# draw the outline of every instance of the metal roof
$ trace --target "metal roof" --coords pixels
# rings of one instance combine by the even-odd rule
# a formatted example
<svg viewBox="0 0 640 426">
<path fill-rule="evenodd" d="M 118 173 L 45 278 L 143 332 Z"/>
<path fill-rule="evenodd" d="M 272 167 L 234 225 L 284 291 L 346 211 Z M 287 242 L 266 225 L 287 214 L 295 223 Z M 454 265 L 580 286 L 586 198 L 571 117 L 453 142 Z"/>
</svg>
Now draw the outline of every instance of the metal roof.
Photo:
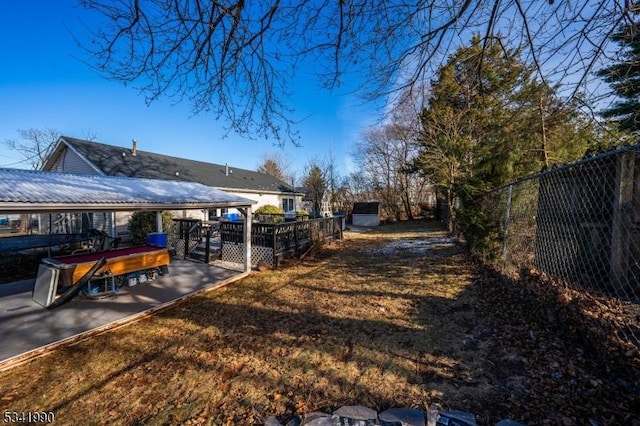
<svg viewBox="0 0 640 426">
<path fill-rule="evenodd" d="M 14 169 L 0 168 L 0 212 L 7 213 L 21 212 L 96 211 L 162 210 L 183 209 L 198 209 L 222 207 L 245 207 L 257 203 L 252 200 L 227 193 L 223 191 L 193 182 L 87 175 Z"/>
</svg>

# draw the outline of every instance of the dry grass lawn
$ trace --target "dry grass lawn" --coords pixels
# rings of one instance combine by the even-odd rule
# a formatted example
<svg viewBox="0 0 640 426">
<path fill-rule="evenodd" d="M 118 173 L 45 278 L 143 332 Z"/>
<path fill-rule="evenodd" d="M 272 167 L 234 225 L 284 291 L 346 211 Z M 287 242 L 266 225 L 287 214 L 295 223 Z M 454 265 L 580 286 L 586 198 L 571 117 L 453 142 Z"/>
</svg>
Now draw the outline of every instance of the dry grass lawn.
<svg viewBox="0 0 640 426">
<path fill-rule="evenodd" d="M 487 287 L 479 284 L 478 272 L 462 249 L 445 244 L 426 249 L 405 244 L 385 249 L 391 241 L 445 237 L 444 232 L 433 223 L 416 222 L 382 227 L 374 232 L 348 234 L 345 240 L 332 244 L 315 256 L 279 269 L 255 274 L 228 287 L 197 297 L 144 321 L 91 338 L 0 374 L 0 406 L 3 411 L 54 411 L 57 424 L 259 424 L 272 414 L 283 422 L 313 411 L 331 411 L 343 405 L 361 404 L 381 411 L 387 408 L 407 406 L 425 410 L 432 403 L 476 413 L 480 423 L 493 424 L 499 417 L 531 421 L 552 411 L 559 424 L 570 424 L 572 417 L 551 406 L 537 408 L 529 403 L 537 382 L 526 363 L 525 349 L 500 340 L 500 327 L 492 323 L 490 311 L 479 301 Z"/>
</svg>

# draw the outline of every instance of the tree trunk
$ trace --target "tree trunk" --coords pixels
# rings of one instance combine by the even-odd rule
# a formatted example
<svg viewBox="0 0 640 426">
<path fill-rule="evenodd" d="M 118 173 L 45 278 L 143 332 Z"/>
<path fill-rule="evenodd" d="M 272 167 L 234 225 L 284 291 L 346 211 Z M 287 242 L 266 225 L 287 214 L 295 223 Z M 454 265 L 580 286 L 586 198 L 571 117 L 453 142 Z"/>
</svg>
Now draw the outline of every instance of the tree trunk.
<svg viewBox="0 0 640 426">
<path fill-rule="evenodd" d="M 546 135 L 546 131 L 545 112 L 543 94 L 541 93 L 539 101 L 540 122 L 541 128 L 541 143 L 542 159 L 545 169 L 549 167 L 548 151 Z"/>
<path fill-rule="evenodd" d="M 405 209 L 407 217 L 410 221 L 414 219 L 411 202 L 410 187 L 408 176 L 405 173 L 404 177 L 403 182 L 404 189 L 403 187 L 403 201 L 405 205 Z"/>
</svg>

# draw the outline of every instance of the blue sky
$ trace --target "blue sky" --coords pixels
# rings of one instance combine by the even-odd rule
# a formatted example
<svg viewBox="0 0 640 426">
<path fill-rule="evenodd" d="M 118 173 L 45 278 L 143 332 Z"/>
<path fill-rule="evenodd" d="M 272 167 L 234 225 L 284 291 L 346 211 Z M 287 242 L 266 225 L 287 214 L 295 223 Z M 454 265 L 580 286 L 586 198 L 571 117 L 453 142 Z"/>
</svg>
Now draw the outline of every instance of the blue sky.
<svg viewBox="0 0 640 426">
<path fill-rule="evenodd" d="M 171 100 L 162 100 L 147 107 L 143 95 L 121 83 L 103 79 L 82 63 L 83 53 L 75 44 L 72 35 L 82 33 L 81 24 L 92 24 L 92 16 L 86 11 L 75 6 L 73 1 L 30 0 L 3 3 L 3 12 L 0 16 L 0 159 L 0 166 L 28 168 L 28 164 L 16 164 L 20 157 L 6 148 L 4 140 L 18 138 L 17 129 L 58 129 L 62 134 L 82 138 L 94 133 L 98 142 L 130 147 L 132 137 L 136 139 L 139 149 L 204 161 L 229 164 L 236 167 L 256 169 L 264 153 L 281 151 L 269 141 L 244 139 L 232 133 L 224 139 L 223 124 L 210 115 L 192 116 L 188 103 L 171 106 Z M 357 95 L 346 93 L 354 87 L 347 84 L 342 94 L 319 89 L 310 77 L 313 69 L 301 69 L 294 84 L 295 96 L 292 100 L 298 118 L 306 117 L 299 125 L 302 147 L 285 146 L 283 154 L 290 162 L 293 171 L 300 173 L 309 160 L 326 156 L 330 148 L 342 169 L 348 166 L 348 154 L 363 129 L 376 121 L 371 104 L 363 106 Z"/>
</svg>

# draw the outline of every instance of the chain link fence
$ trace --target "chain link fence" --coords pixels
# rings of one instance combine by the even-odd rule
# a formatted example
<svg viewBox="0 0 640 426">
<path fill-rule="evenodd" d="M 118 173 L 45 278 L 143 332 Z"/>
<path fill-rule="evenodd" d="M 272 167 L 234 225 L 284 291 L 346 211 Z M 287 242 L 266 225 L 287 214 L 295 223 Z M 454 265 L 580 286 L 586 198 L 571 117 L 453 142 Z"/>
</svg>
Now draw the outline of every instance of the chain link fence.
<svg viewBox="0 0 640 426">
<path fill-rule="evenodd" d="M 485 259 L 492 259 L 506 275 L 520 275 L 525 271 L 534 271 L 579 291 L 614 300 L 626 318 L 619 323 L 625 325 L 615 332 L 623 339 L 640 349 L 640 234 L 640 144 L 552 169 L 492 191 L 481 200 L 480 209 L 487 224 L 494 224 L 493 235 L 478 254 Z"/>
</svg>

